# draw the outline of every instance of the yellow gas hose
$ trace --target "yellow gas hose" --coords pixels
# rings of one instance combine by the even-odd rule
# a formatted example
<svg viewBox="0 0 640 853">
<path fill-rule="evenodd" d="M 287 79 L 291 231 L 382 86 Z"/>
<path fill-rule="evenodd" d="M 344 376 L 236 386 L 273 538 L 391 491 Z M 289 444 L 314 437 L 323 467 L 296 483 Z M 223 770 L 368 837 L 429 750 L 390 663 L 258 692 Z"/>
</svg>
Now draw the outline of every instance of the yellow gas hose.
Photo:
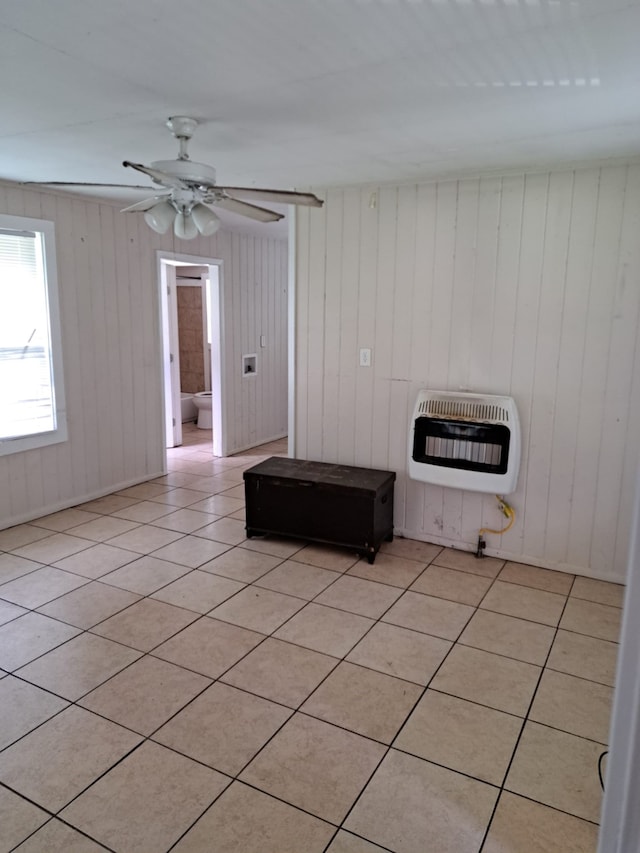
<svg viewBox="0 0 640 853">
<path fill-rule="evenodd" d="M 509 519 L 509 523 L 503 528 L 499 530 L 487 528 L 481 528 L 479 531 L 479 539 L 486 533 L 501 535 L 507 532 L 513 525 L 515 521 L 515 511 L 503 498 L 498 495 L 496 495 L 500 510 L 507 519 Z"/>
</svg>

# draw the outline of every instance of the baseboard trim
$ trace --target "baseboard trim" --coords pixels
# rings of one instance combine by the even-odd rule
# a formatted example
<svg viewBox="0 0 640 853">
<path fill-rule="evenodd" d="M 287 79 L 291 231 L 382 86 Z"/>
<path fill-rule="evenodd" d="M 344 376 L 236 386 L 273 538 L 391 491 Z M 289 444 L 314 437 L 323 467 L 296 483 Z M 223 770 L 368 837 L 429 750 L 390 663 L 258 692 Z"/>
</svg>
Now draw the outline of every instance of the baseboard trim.
<svg viewBox="0 0 640 853">
<path fill-rule="evenodd" d="M 515 553 L 503 549 L 486 546 L 485 555 L 508 561 L 581 576 L 625 585 L 626 579 L 617 575 L 603 573 L 584 566 L 578 566 L 566 563 L 542 559 L 537 556 Z M 394 532 L 398 536 L 463 551 L 475 553 L 476 549 L 476 543 L 468 543 L 437 536 L 426 536 L 418 531 L 396 528 Z"/>
<path fill-rule="evenodd" d="M 0 529 L 5 529 L 44 517 L 63 510 L 77 506 L 113 493 L 166 475 L 166 470 L 158 473 L 147 474 L 116 483 L 83 495 L 72 497 L 58 502 L 34 509 L 8 519 L 3 519 L 0 523 Z"/>
<path fill-rule="evenodd" d="M 261 445 L 275 441 L 287 437 L 287 432 L 284 432 L 271 437 L 263 438 L 254 443 L 231 450 L 228 451 L 226 457 L 219 457 L 222 458 L 227 458 L 247 450 L 253 449 Z"/>
</svg>

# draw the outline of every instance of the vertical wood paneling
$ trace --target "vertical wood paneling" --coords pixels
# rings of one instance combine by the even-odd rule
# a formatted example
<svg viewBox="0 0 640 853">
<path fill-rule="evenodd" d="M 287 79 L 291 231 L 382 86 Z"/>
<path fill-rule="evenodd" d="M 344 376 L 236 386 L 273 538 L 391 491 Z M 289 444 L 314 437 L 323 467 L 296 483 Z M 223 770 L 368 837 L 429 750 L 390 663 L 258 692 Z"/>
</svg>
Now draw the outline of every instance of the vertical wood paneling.
<svg viewBox="0 0 640 853">
<path fill-rule="evenodd" d="M 437 185 L 436 210 L 436 228 L 434 248 L 433 275 L 433 296 L 431 304 L 431 312 L 428 320 L 430 327 L 429 365 L 429 380 L 433 388 L 446 388 L 448 383 L 448 358 L 451 336 L 453 285 L 458 185 L 452 181 Z"/>
<path fill-rule="evenodd" d="M 224 364 L 224 375 L 225 395 L 227 403 L 222 412 L 226 436 L 230 435 L 232 430 L 236 430 L 239 422 L 239 390 L 236 378 L 238 374 L 236 352 L 240 346 L 236 339 L 233 323 L 228 320 L 234 316 L 234 306 L 237 299 L 237 289 L 236 285 L 237 271 L 234 261 L 231 234 L 218 232 L 216 249 L 218 253 L 215 257 L 226 257 L 229 261 L 219 270 L 221 291 L 220 302 L 220 310 L 224 339 L 222 343 L 226 356 Z"/>
<path fill-rule="evenodd" d="M 247 353 L 255 353 L 257 358 L 257 365 L 261 376 L 262 372 L 256 327 L 256 301 L 259 297 L 259 284 L 257 280 L 256 247 L 256 239 L 252 236 L 248 241 L 247 251 L 249 262 L 247 289 L 248 328 Z M 254 444 L 257 438 L 259 417 L 258 410 L 258 394 L 256 378 L 255 374 L 247 383 L 250 397 L 248 433 L 248 444 Z"/>
<path fill-rule="evenodd" d="M 238 337 L 237 350 L 232 366 L 231 382 L 238 375 L 242 376 L 236 400 L 236 410 L 238 414 L 238 428 L 239 441 L 248 443 L 249 421 L 249 407 L 250 403 L 249 392 L 249 382 L 242 373 L 242 357 L 247 351 L 248 327 L 247 294 L 249 261 L 247 249 L 247 235 L 232 235 L 235 246 L 234 254 L 237 259 L 238 275 L 235 282 L 238 298 L 235 308 L 239 313 L 237 321 L 234 313 L 233 327 L 234 331 L 239 320 L 240 333 Z"/>
<path fill-rule="evenodd" d="M 569 562 L 589 565 L 591 557 L 591 527 L 594 521 L 599 457 L 602 439 L 602 409 L 606 391 L 608 356 L 611 342 L 609 325 L 614 298 L 626 179 L 626 169 L 605 169 L 601 171 L 593 254 L 589 283 L 589 300 L 585 328 L 585 349 L 582 367 L 582 381 L 576 442 L 576 461 L 568 558 Z"/>
<path fill-rule="evenodd" d="M 248 311 L 246 311 L 248 266 L 249 262 L 247 254 L 247 235 L 232 235 L 235 246 L 234 255 L 237 259 L 238 276 L 236 282 L 238 293 L 237 307 L 240 331 L 237 349 L 237 354 L 234 360 L 232 378 L 242 369 L 242 355 L 246 353 L 248 333 Z M 240 374 L 242 379 L 236 404 L 236 410 L 238 414 L 239 434 L 241 442 L 248 437 L 249 421 L 248 413 L 249 401 L 249 380 L 245 379 L 243 374 Z M 234 330 L 237 322 L 234 315 Z"/>
<path fill-rule="evenodd" d="M 365 368 L 374 372 L 374 386 L 372 416 L 372 463 L 375 467 L 388 468 L 391 393 L 390 382 L 392 377 L 394 300 L 397 241 L 398 201 L 398 189 L 391 187 L 384 187 L 378 193 L 379 215 L 376 253 L 378 270 L 375 304 L 375 337 L 372 350 L 372 368 Z"/>
<path fill-rule="evenodd" d="M 322 458 L 322 418 L 324 403 L 323 367 L 324 363 L 324 291 L 326 254 L 326 208 L 314 218 L 310 229 L 309 252 L 309 277 L 307 327 L 306 332 L 308 340 L 307 353 L 307 363 L 310 391 L 307 397 L 306 443 L 305 456 L 310 459 L 317 460 Z M 305 334 L 305 330 L 301 329 L 301 334 Z"/>
<path fill-rule="evenodd" d="M 305 215 L 296 240 L 298 319 L 296 425 L 308 440 L 305 456 L 394 469 L 398 475 L 395 509 L 395 527 L 407 535 L 465 548 L 474 547 L 478 526 L 502 524 L 492 496 L 439 488 L 406 479 L 407 438 L 415 394 L 420 387 L 512 394 L 518 403 L 523 433 L 523 452 L 518 489 L 510 498 L 517 511 L 517 524 L 502 540 L 489 536 L 488 547 L 506 558 L 618 580 L 623 578 L 640 421 L 640 166 L 616 167 L 384 188 L 373 198 L 369 189 L 329 191 L 323 216 Z M 373 370 L 354 367 L 361 346 L 373 348 Z M 320 429 L 317 416 L 327 406 Z"/>
<path fill-rule="evenodd" d="M 376 342 L 375 327 L 376 318 L 375 299 L 378 283 L 378 269 L 376 248 L 379 223 L 379 206 L 377 202 L 378 194 L 376 190 L 370 191 L 363 190 L 360 195 L 359 272 L 357 300 L 358 309 L 356 350 L 363 347 L 373 348 Z M 358 368 L 356 375 L 355 416 L 354 415 L 356 440 L 355 453 L 355 464 L 366 467 L 372 464 L 374 378 L 373 368 Z M 374 351 L 374 366 L 376 356 Z"/>
<path fill-rule="evenodd" d="M 275 327 L 276 343 L 278 347 L 278 363 L 282 365 L 288 365 L 289 359 L 289 290 L 294 288 L 294 283 L 289 281 L 290 269 L 294 271 L 293 256 L 293 245 L 290 254 L 288 243 L 278 242 L 278 252 L 279 263 L 276 273 L 276 281 L 275 290 L 276 298 L 274 308 L 276 319 Z M 288 429 L 289 421 L 289 375 L 288 370 L 277 371 L 277 380 L 280 390 L 276 416 L 283 432 Z M 292 357 L 291 362 L 296 360 Z M 291 320 L 293 321 L 293 310 Z"/>
<path fill-rule="evenodd" d="M 227 452 L 243 449 L 285 434 L 287 427 L 287 301 L 286 297 L 287 259 L 287 243 L 283 241 L 237 233 L 226 234 L 219 232 L 218 257 L 226 260 L 223 267 L 227 354 L 225 376 L 227 395 Z M 249 378 L 242 375 L 242 355 L 251 353 L 257 354 L 257 373 Z M 260 347 L 260 337 L 265 334 L 265 347 Z"/>
<path fill-rule="evenodd" d="M 409 375 L 412 381 L 408 394 L 408 406 L 406 426 L 407 436 L 416 393 L 420 387 L 429 387 L 429 372 L 430 368 L 429 351 L 430 345 L 429 322 L 433 298 L 434 282 L 435 238 L 437 218 L 437 187 L 434 183 L 417 187 L 416 232 L 414 270 L 414 285 L 411 321 L 412 325 L 411 342 L 412 347 Z M 397 522 L 407 529 L 421 531 L 425 512 L 425 488 L 414 481 L 407 479 L 405 483 L 406 495 L 404 513 L 404 519 Z M 405 459 L 409 449 L 405 447 Z"/>
<path fill-rule="evenodd" d="M 107 430 L 109 422 L 108 413 L 119 408 L 120 394 L 119 376 L 120 372 L 120 354 L 117 306 L 117 280 L 116 271 L 114 210 L 102 204 L 99 209 L 99 230 L 102 235 L 101 244 L 102 264 L 101 275 L 104 286 L 103 295 L 103 318 L 106 350 L 104 354 L 105 368 L 105 384 L 102 403 L 106 406 L 104 420 Z M 123 482 L 126 476 L 123 457 L 123 430 L 109 430 L 109 456 L 106 462 L 110 476 L 117 482 Z"/>
<path fill-rule="evenodd" d="M 551 462 L 558 362 L 561 339 L 565 279 L 573 187 L 573 174 L 559 173 L 550 177 L 548 192 L 538 312 L 531 408 L 529 454 L 527 477 L 528 491 L 541 497 L 550 493 Z M 525 554 L 536 548 L 538 543 L 545 541 L 548 517 L 547 512 L 547 500 L 534 500 L 526 508 L 526 524 L 523 547 Z M 555 527 L 559 518 L 550 520 Z"/>
<path fill-rule="evenodd" d="M 535 450 L 536 436 L 531 436 L 530 427 L 532 415 L 532 398 L 535 375 L 535 351 L 539 329 L 539 309 L 544 251 L 549 176 L 543 174 L 526 176 L 522 216 L 522 228 L 513 354 L 511 366 L 511 392 L 517 401 L 522 427 L 522 437 L 521 482 L 526 481 L 529 470 L 530 449 Z M 526 490 L 522 498 L 514 527 L 505 536 L 503 545 L 524 553 L 524 531 L 527 514 L 527 501 L 531 494 Z"/>
<path fill-rule="evenodd" d="M 501 207 L 501 183 L 499 179 L 482 179 L 479 189 L 473 296 L 471 300 L 470 345 L 468 349 L 467 383 L 470 389 L 486 388 L 491 381 L 491 365 L 492 345 L 495 337 L 498 244 Z"/>
<path fill-rule="evenodd" d="M 74 271 L 78 285 L 76 292 L 76 303 L 78 326 L 82 403 L 77 417 L 82 423 L 82 456 L 78 463 L 78 468 L 83 477 L 83 490 L 89 494 L 95 489 L 99 479 L 98 458 L 99 458 L 97 401 L 95 392 L 96 370 L 96 352 L 93 345 L 95 318 L 93 312 L 91 298 L 92 284 L 89 263 L 89 236 L 87 226 L 87 203 L 75 200 L 72 205 L 74 260 Z M 135 352 L 134 363 L 139 363 Z M 134 402 L 139 406 L 139 398 Z"/>
<path fill-rule="evenodd" d="M 27 485 L 27 500 L 31 503 L 40 503 L 44 502 L 44 484 L 41 477 L 36 476 L 36 472 L 40 470 L 42 463 L 42 458 L 43 454 L 42 449 L 37 449 L 37 452 L 31 455 L 25 455 L 24 464 L 24 472 Z M 27 195 L 24 200 L 24 215 L 28 217 L 42 218 L 41 198 Z"/>
<path fill-rule="evenodd" d="M 376 252 L 378 270 L 375 303 L 375 344 L 373 352 L 373 371 L 376 378 L 390 379 L 393 374 L 392 362 L 394 341 L 393 324 L 397 283 L 395 279 L 398 230 L 398 189 L 391 187 L 383 187 L 378 194 L 379 216 Z"/>
<path fill-rule="evenodd" d="M 188 244 L 176 241 L 172 235 L 161 237 L 147 228 L 140 216 L 121 216 L 114 206 L 51 193 L 42 193 L 4 184 L 0 188 L 0 211 L 54 221 L 55 225 L 64 373 L 69 439 L 64 443 L 0 457 L 0 527 L 38 516 L 160 473 L 164 466 L 159 309 L 156 249 L 222 259 L 225 330 L 230 351 L 226 360 L 225 384 L 229 406 L 224 414 L 229 452 L 286 434 L 287 417 L 286 281 L 287 273 L 287 241 L 221 231 L 212 238 L 201 238 Z M 242 380 L 241 352 L 259 353 L 259 374 L 251 380 Z M 265 334 L 267 347 L 260 349 L 260 334 Z"/>
<path fill-rule="evenodd" d="M 410 383 L 405 380 L 391 380 L 390 385 L 389 426 L 390 436 L 399 437 L 404 437 L 406 433 L 409 410 L 413 404 L 408 395 Z M 406 442 L 402 441 L 389 441 L 389 456 L 387 465 L 392 470 L 400 472 L 395 493 L 394 506 L 394 518 L 401 521 L 405 518 L 406 510 L 406 477 L 401 474 L 406 465 Z"/>
<path fill-rule="evenodd" d="M 391 368 L 390 377 L 394 379 L 407 377 L 410 367 L 412 344 L 412 317 L 415 289 L 415 263 L 417 232 L 417 189 L 414 185 L 399 188 L 397 203 L 397 218 L 394 281 L 393 318 Z"/>
<path fill-rule="evenodd" d="M 311 211 L 305 207 L 296 210 L 295 230 L 296 238 L 296 246 L 294 250 L 295 280 L 292 284 L 295 288 L 295 303 L 294 342 L 293 347 L 294 351 L 295 389 L 294 435 L 289 439 L 293 444 L 294 455 L 298 458 L 306 458 L 308 451 L 307 435 L 308 425 L 308 387 L 307 378 L 309 374 L 309 345 L 308 341 L 309 313 L 310 259 L 311 255 L 309 241 L 310 219 Z"/>
<path fill-rule="evenodd" d="M 263 327 L 267 329 L 269 320 L 269 294 L 273 287 L 273 283 L 270 279 L 270 272 L 273 268 L 275 261 L 272 244 L 267 244 L 267 269 L 263 271 L 259 289 L 256 295 L 256 307 L 257 311 L 256 326 L 256 347 L 263 381 L 259 384 L 257 401 L 258 413 L 257 429 L 259 434 L 264 434 L 263 429 L 264 424 L 268 422 L 272 416 L 270 409 L 272 395 L 266 393 L 267 387 L 274 387 L 270 360 L 266 356 L 260 345 L 260 336 L 263 332 Z M 259 269 L 260 261 L 259 254 L 255 262 Z"/>
<path fill-rule="evenodd" d="M 451 335 L 453 285 L 458 185 L 452 181 L 437 185 L 436 206 L 436 224 L 433 266 L 433 291 L 430 316 L 424 320 L 429 323 L 430 330 L 429 351 L 429 381 L 432 388 L 448 388 L 448 358 Z M 437 531 L 438 535 L 444 535 L 445 501 L 451 501 L 451 497 L 447 497 L 444 490 L 429 489 L 424 508 L 425 513 L 421 529 Z"/>
<path fill-rule="evenodd" d="M 327 204 L 332 206 L 333 215 L 327 224 L 325 274 L 326 283 L 323 310 L 323 321 L 325 330 L 323 370 L 324 382 L 323 403 L 321 427 L 321 456 L 338 459 L 338 431 L 332 428 L 339 418 L 339 378 L 341 363 L 341 295 L 343 291 L 342 270 L 342 260 L 344 225 L 344 193 L 335 189 L 327 194 Z M 330 318 L 338 318 L 338 322 L 331 322 Z M 347 363 L 344 367 L 348 373 L 349 367 Z"/>
<path fill-rule="evenodd" d="M 135 388 L 134 383 L 134 375 L 130 368 L 133 361 L 133 327 L 130 307 L 128 282 L 130 281 L 127 251 L 125 251 L 127 243 L 127 223 L 125 217 L 115 217 L 116 274 L 119 285 L 116 293 L 120 356 L 119 370 L 120 404 L 119 413 L 121 417 L 122 445 L 125 471 L 133 471 L 136 463 L 134 437 L 136 425 L 134 407 Z"/>
<path fill-rule="evenodd" d="M 470 391 L 491 389 L 491 360 L 495 329 L 494 324 L 497 312 L 496 299 L 497 280 L 498 232 L 501 207 L 501 181 L 497 177 L 480 180 L 479 189 L 473 296 L 471 300 L 471 311 L 470 334 L 468 350 L 467 383 Z M 490 504 L 493 509 L 496 502 L 479 493 L 464 492 L 462 506 L 461 538 L 465 541 L 473 541 L 479 528 L 484 524 L 483 513 Z M 493 521 L 492 515 L 488 515 L 488 519 Z"/>
<path fill-rule="evenodd" d="M 412 347 L 412 310 L 415 288 L 415 263 L 417 232 L 417 188 L 413 186 L 399 187 L 397 199 L 396 254 L 395 254 L 393 315 L 389 420 L 389 435 L 402 436 L 406 431 L 409 382 L 407 378 L 410 367 Z M 389 442 L 388 467 L 402 470 L 405 462 L 405 442 Z M 405 516 L 406 498 L 406 479 L 401 477 L 398 483 L 394 511 L 396 518 L 403 520 Z"/>
<path fill-rule="evenodd" d="M 469 389 L 469 341 L 471 336 L 473 303 L 471 296 L 475 291 L 479 196 L 479 181 L 473 180 L 457 185 L 456 220 L 454 243 L 450 329 L 446 387 L 457 390 Z M 443 492 L 443 535 L 452 540 L 462 539 L 464 493 L 460 490 L 448 489 Z"/>
<path fill-rule="evenodd" d="M 145 311 L 145 333 L 147 352 L 158 353 L 162 352 L 159 284 L 157 274 L 156 248 L 158 247 L 159 236 L 146 226 L 142 217 L 134 217 L 137 221 L 140 240 L 141 266 L 141 277 L 140 282 L 143 289 L 143 300 L 147 306 L 151 304 Z M 163 418 L 157 417 L 157 396 L 154 389 L 158 386 L 161 367 L 156 355 L 145 363 L 147 380 L 146 389 L 147 427 L 146 463 L 148 470 L 157 470 L 163 467 L 167 451 L 163 448 Z"/>
<path fill-rule="evenodd" d="M 80 495 L 87 492 L 87 484 L 84 464 L 86 453 L 86 439 L 83 406 L 88 404 L 83 399 L 84 390 L 82 372 L 82 341 L 79 331 L 81 320 L 78 307 L 78 291 L 84 284 L 76 272 L 75 243 L 78 238 L 76 230 L 77 226 L 73 216 L 73 203 L 59 198 L 57 203 L 58 213 L 56 220 L 56 236 L 59 249 L 63 251 L 63 262 L 60 267 L 60 253 L 58 252 L 59 273 L 59 289 L 68 294 L 67 311 L 62 323 L 63 353 L 65 369 L 67 376 L 66 389 L 69 441 L 64 445 L 69 451 L 69 480 L 64 487 L 69 488 L 71 482 L 76 485 Z"/>
<path fill-rule="evenodd" d="M 357 342 L 358 306 L 358 280 L 360 272 L 360 191 L 352 189 L 345 191 L 343 199 L 343 236 L 342 243 L 340 309 L 340 349 L 344 369 L 339 370 L 339 391 L 338 414 L 340 426 L 338 438 L 337 460 L 345 464 L 355 464 L 356 442 L 356 414 L 353 402 L 355 398 L 359 358 Z"/>
<path fill-rule="evenodd" d="M 547 530 L 545 540 L 545 554 L 560 555 L 563 562 L 567 562 L 570 527 L 566 520 L 571 518 L 574 481 L 573 474 L 576 464 L 576 441 L 569 448 L 564 437 L 577 435 L 579 426 L 581 390 L 584 381 L 583 366 L 590 277 L 594 248 L 594 234 L 599 188 L 599 173 L 595 171 L 583 171 L 575 174 L 571 228 L 569 238 L 560 345 L 552 442 L 550 487 L 547 511 Z"/>
<path fill-rule="evenodd" d="M 470 297 L 475 293 L 475 275 L 477 244 L 479 194 L 479 181 L 474 180 L 461 183 L 458 187 L 456 211 L 455 243 L 453 257 L 453 272 L 449 347 L 447 361 L 447 387 L 454 389 L 465 389 L 469 387 L 469 340 L 471 336 L 473 313 L 473 301 Z"/>
<path fill-rule="evenodd" d="M 633 377 L 627 366 L 634 363 L 640 307 L 640 290 L 637 272 L 640 265 L 640 173 L 636 170 L 629 175 L 626 182 L 618 261 L 612 288 L 614 295 L 609 331 L 611 343 L 608 355 L 607 372 L 602 424 L 602 438 L 598 464 L 595 517 L 592 530 L 591 563 L 604 571 L 610 565 L 616 546 L 617 521 L 622 508 L 620 487 L 625 457 L 619 450 L 624 447 L 627 434 Z"/>
<path fill-rule="evenodd" d="M 23 454 L 3 456 L 0 460 L 0 472 L 2 472 L 2 482 L 6 484 L 7 491 L 5 497 L 11 511 L 16 512 L 15 508 L 28 503 L 28 483 L 26 475 L 26 461 Z M 15 187 L 5 187 L 3 195 L 3 201 L 6 206 L 6 210 L 12 210 L 18 215 L 25 216 L 24 197 Z"/>
<path fill-rule="evenodd" d="M 33 490 L 33 486 L 30 487 L 28 476 L 28 465 L 23 453 L 3 457 L 0 461 L 1 482 L 5 483 L 7 491 L 5 498 L 11 509 L 29 501 L 29 492 Z M 24 196 L 14 187 L 6 187 L 3 193 L 3 202 L 8 208 L 16 211 L 17 215 L 26 216 Z"/>
<path fill-rule="evenodd" d="M 488 392 L 514 394 L 511 378 L 515 344 L 523 215 L 525 188 L 525 176 L 512 176 L 501 179 L 500 208 L 496 252 L 496 278 L 494 311 L 491 340 L 490 374 L 487 385 Z M 496 503 L 491 496 L 483 496 L 481 509 L 483 526 L 494 527 L 502 518 L 496 511 Z M 501 547 L 508 547 L 509 541 L 515 541 L 516 529 L 506 533 Z M 520 415 L 522 421 L 524 416 L 521 410 Z M 512 549 L 517 550 L 517 546 L 511 545 Z M 475 390 L 481 390 L 479 385 Z"/>
<path fill-rule="evenodd" d="M 50 219 L 56 223 L 56 253 L 58 269 L 58 290 L 61 316 L 60 320 L 62 329 L 73 328 L 77 318 L 71 274 L 73 267 L 71 241 L 64 239 L 65 232 L 69 235 L 71 230 L 69 205 L 62 212 L 58 199 L 50 194 L 46 199 L 48 206 L 43 208 L 43 212 L 48 208 Z M 73 408 L 73 397 L 70 393 L 71 382 L 79 382 L 79 354 L 77 344 L 77 335 L 62 334 L 62 348 L 67 418 L 69 440 L 56 446 L 56 453 L 45 453 L 46 458 L 55 457 L 57 461 L 57 471 L 59 496 L 67 495 L 74 480 L 74 456 L 71 443 L 74 436 L 72 418 Z M 23 511 L 24 505 L 12 507 L 14 516 Z M 65 219 L 61 218 L 60 213 L 64 213 Z M 0 511 L 0 519 L 4 515 Z"/>
<path fill-rule="evenodd" d="M 430 337 L 428 320 L 431 315 L 434 285 L 435 236 L 437 213 L 437 184 L 427 184 L 418 187 L 417 196 L 415 252 L 414 269 L 414 287 L 411 317 L 412 328 L 411 337 L 412 352 L 409 375 L 427 387 L 429 380 L 430 361 L 429 357 Z"/>
<path fill-rule="evenodd" d="M 55 505 L 60 501 L 64 486 L 64 473 L 67 467 L 66 462 L 68 455 L 61 447 L 58 453 L 40 453 L 41 468 L 39 473 L 43 486 L 43 506 Z M 40 196 L 41 206 L 41 217 L 46 220 L 55 221 L 56 204 L 54 195 L 44 194 Z M 63 301 L 59 292 L 61 316 L 64 310 Z M 67 383 L 67 378 L 65 374 L 63 382 Z M 68 442 L 63 446 L 66 448 Z M 58 253 L 58 246 L 55 251 Z"/>
<path fill-rule="evenodd" d="M 93 349 L 96 361 L 93 366 L 93 372 L 101 376 L 101 389 L 96 401 L 97 443 L 98 451 L 95 455 L 97 464 L 96 485 L 91 485 L 90 490 L 98 488 L 100 483 L 107 481 L 111 475 L 114 456 L 112 446 L 113 431 L 109 422 L 108 349 L 107 342 L 106 303 L 109 293 L 103 270 L 103 246 L 101 236 L 100 206 L 91 204 L 87 206 L 87 242 L 91 249 L 88 255 L 89 274 L 87 284 L 91 302 L 93 333 Z"/>
<path fill-rule="evenodd" d="M 511 376 L 516 330 L 516 318 L 519 284 L 520 255 L 522 238 L 522 221 L 525 184 L 524 176 L 503 178 L 501 190 L 500 216 L 497 239 L 497 261 L 495 303 L 491 344 L 491 365 L 490 388 L 496 393 L 500 393 L 502 389 L 511 389 Z"/>
<path fill-rule="evenodd" d="M 243 355 L 250 352 L 249 343 L 251 332 L 251 327 L 249 305 L 250 296 L 253 286 L 251 279 L 253 270 L 252 243 L 249 235 L 241 235 L 239 241 L 241 280 L 242 344 L 241 349 Z M 254 381 L 255 377 L 245 379 L 243 374 L 242 395 L 242 426 L 241 439 L 249 445 L 252 420 L 255 409 L 255 404 L 253 400 L 253 394 L 255 387 Z"/>
<path fill-rule="evenodd" d="M 630 538 L 632 524 L 631 515 L 623 509 L 634 504 L 638 467 L 637 457 L 638 451 L 638 435 L 640 435 L 640 316 L 636 328 L 636 337 L 629 414 L 627 424 L 624 458 L 622 487 L 620 497 L 620 509 L 617 520 L 616 549 L 614 559 L 614 566 L 623 566 L 627 555 L 627 544 Z"/>
</svg>

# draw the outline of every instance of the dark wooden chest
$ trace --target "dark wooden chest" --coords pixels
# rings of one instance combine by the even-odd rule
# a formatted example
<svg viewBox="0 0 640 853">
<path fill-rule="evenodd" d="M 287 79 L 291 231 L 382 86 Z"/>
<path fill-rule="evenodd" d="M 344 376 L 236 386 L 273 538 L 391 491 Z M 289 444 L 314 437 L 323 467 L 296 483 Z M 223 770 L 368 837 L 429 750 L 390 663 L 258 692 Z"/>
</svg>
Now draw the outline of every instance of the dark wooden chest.
<svg viewBox="0 0 640 853">
<path fill-rule="evenodd" d="M 245 471 L 246 523 L 247 537 L 268 533 L 294 537 L 352 548 L 373 562 L 383 540 L 393 539 L 393 500 L 395 472 L 276 457 L 272 457 Z"/>
</svg>

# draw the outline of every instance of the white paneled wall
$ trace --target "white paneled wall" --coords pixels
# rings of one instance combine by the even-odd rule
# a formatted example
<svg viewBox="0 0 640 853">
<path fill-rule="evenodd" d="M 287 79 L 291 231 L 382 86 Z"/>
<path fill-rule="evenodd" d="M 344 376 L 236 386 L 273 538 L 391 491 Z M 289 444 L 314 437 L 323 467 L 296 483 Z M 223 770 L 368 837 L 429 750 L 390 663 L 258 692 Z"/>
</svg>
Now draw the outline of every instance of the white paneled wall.
<svg viewBox="0 0 640 853">
<path fill-rule="evenodd" d="M 287 433 L 287 242 L 228 231 L 187 242 L 153 233 L 139 215 L 121 215 L 113 205 L 75 199 L 59 194 L 37 192 L 10 185 L 0 185 L 0 212 L 50 220 L 55 223 L 69 440 L 65 443 L 0 457 L 0 528 L 162 473 L 166 459 L 162 436 L 162 402 L 156 249 L 221 259 L 223 263 L 224 318 L 228 349 L 225 372 L 228 401 L 226 420 L 228 453 Z M 259 353 L 258 374 L 250 380 L 241 376 L 241 353 Z M 265 335 L 266 346 L 260 349 L 260 334 Z"/>
<path fill-rule="evenodd" d="M 267 239 L 228 231 L 220 236 L 224 242 L 219 243 L 221 254 L 216 255 L 224 260 L 223 285 L 225 302 L 226 350 L 225 380 L 227 391 L 227 408 L 224 415 L 230 453 L 286 435 L 288 411 L 287 388 L 287 304 L 288 254 L 287 241 Z M 242 356 L 255 353 L 257 357 L 257 373 L 247 377 L 242 375 Z M 265 339 L 265 347 L 260 346 L 261 334 Z"/>
<path fill-rule="evenodd" d="M 418 388 L 432 388 L 514 395 L 523 425 L 523 458 L 517 492 L 510 496 L 518 514 L 514 528 L 502 538 L 488 536 L 488 551 L 508 558 L 615 580 L 623 580 L 640 432 L 640 166 L 614 167 L 392 187 L 326 191 L 324 210 L 298 212 L 296 276 L 297 294 L 295 452 L 300 457 L 396 470 L 395 526 L 404 535 L 463 548 L 475 547 L 479 526 L 502 526 L 494 497 L 420 484 L 406 477 L 409 421 Z M 372 347 L 373 367 L 358 367 L 358 348 Z"/>
</svg>

